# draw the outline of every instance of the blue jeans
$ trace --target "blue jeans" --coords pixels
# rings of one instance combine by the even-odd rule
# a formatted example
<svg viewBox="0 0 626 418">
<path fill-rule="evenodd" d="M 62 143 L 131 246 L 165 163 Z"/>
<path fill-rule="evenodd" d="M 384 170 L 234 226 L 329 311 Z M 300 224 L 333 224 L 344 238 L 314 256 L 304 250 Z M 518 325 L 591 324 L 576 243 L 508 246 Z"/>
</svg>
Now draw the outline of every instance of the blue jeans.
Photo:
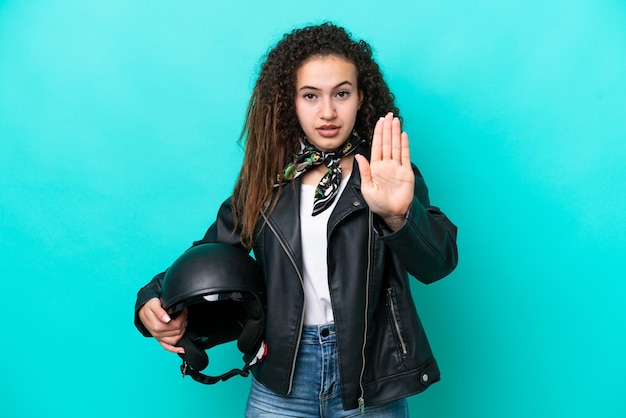
<svg viewBox="0 0 626 418">
<path fill-rule="evenodd" d="M 316 326 L 304 326 L 302 338 L 297 360 L 292 392 L 287 396 L 277 394 L 268 389 L 253 378 L 245 416 L 249 418 L 264 417 L 305 417 L 336 418 L 361 417 L 359 409 L 343 411 L 335 331 L 334 324 Z M 401 399 L 386 404 L 366 407 L 364 416 L 368 417 L 391 418 L 408 418 L 408 408 L 406 399 Z"/>
</svg>

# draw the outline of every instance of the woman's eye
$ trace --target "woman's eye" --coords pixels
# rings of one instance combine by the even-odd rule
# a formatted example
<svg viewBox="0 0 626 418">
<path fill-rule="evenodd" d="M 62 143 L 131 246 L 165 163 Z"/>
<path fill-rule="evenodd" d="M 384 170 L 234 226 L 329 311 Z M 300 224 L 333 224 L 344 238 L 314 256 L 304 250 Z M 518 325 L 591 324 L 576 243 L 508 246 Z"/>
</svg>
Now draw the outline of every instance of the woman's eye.
<svg viewBox="0 0 626 418">
<path fill-rule="evenodd" d="M 303 95 L 303 98 L 307 100 L 312 100 L 316 98 L 317 97 L 313 94 L 311 93 L 307 93 Z"/>
<path fill-rule="evenodd" d="M 347 98 L 350 94 L 350 92 L 346 91 L 339 91 L 337 94 L 338 97 L 343 98 Z"/>
</svg>

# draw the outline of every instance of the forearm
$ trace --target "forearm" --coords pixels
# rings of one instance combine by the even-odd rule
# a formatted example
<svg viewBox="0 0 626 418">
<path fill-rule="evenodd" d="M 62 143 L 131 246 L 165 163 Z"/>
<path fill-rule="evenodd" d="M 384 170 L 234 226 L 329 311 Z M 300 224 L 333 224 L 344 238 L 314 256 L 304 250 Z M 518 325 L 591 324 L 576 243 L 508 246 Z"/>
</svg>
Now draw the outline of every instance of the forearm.
<svg viewBox="0 0 626 418">
<path fill-rule="evenodd" d="M 457 227 L 437 208 L 430 206 L 426 207 L 415 197 L 403 225 L 398 229 L 382 237 L 403 264 L 410 274 L 425 283 L 431 283 L 444 277 L 455 269 L 458 259 L 456 240 Z"/>
</svg>

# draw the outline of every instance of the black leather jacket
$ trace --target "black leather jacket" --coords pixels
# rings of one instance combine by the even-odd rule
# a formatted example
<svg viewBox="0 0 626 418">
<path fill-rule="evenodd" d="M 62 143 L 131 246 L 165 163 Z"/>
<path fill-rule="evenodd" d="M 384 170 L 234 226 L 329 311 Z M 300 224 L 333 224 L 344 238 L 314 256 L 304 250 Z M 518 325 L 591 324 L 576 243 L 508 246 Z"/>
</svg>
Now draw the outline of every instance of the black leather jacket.
<svg viewBox="0 0 626 418">
<path fill-rule="evenodd" d="M 427 188 L 420 173 L 415 166 L 415 196 L 404 226 L 393 233 L 387 229 L 381 219 L 370 211 L 360 191 L 360 177 L 356 162 L 351 179 L 340 197 L 328 223 L 328 276 L 337 336 L 344 409 L 354 409 L 362 401 L 367 405 L 375 405 L 420 392 L 439 379 L 440 374 L 410 293 L 408 273 L 424 283 L 431 283 L 449 274 L 457 265 L 456 228 L 439 209 L 430 205 Z M 304 299 L 302 283 L 302 260 L 299 218 L 300 180 L 283 186 L 281 196 L 274 210 L 260 221 L 253 251 L 265 274 L 267 290 L 266 338 L 268 354 L 264 361 L 253 368 L 253 373 L 260 382 L 277 393 L 286 394 L 290 393 L 303 322 Z M 229 199 L 219 209 L 216 222 L 210 227 L 203 239 L 193 245 L 218 241 L 240 246 L 238 233 L 233 234 L 233 219 Z M 136 310 L 148 300 L 160 294 L 161 273 L 138 293 Z M 150 335 L 136 316 L 135 323 L 144 335 Z"/>
</svg>

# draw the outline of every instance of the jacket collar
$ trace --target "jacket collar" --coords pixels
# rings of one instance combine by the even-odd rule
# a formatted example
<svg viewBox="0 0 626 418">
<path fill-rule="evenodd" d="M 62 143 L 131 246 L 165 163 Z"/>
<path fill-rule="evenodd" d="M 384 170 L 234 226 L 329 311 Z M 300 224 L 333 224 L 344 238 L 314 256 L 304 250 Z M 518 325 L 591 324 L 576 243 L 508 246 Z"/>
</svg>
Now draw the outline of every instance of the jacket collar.
<svg viewBox="0 0 626 418">
<path fill-rule="evenodd" d="M 281 241 L 292 254 L 299 266 L 302 266 L 302 253 L 300 219 L 301 176 L 292 181 L 283 185 L 280 197 L 273 211 L 267 218 Z M 367 208 L 367 205 L 361 194 L 361 178 L 356 158 L 353 163 L 351 176 L 348 183 L 339 198 L 329 219 L 329 233 L 331 233 L 335 226 L 351 212 Z M 361 145 L 357 151 L 369 159 L 370 155 L 369 145 Z"/>
</svg>

